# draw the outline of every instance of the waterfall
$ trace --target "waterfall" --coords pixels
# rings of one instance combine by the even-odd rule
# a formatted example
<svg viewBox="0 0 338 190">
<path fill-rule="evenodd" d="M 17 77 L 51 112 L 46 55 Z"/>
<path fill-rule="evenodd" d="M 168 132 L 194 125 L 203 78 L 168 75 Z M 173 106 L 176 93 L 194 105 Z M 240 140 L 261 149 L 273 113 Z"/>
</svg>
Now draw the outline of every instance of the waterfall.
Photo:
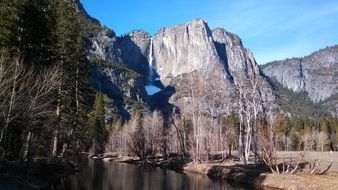
<svg viewBox="0 0 338 190">
<path fill-rule="evenodd" d="M 154 39 L 150 38 L 150 44 L 148 58 L 149 67 L 148 76 L 149 83 L 146 86 L 145 84 L 145 89 L 148 95 L 151 96 L 161 91 L 161 88 L 157 87 L 156 84 L 153 84 L 154 80 L 154 76 L 153 61 L 153 40 Z M 156 78 L 155 80 L 157 80 Z"/>
<path fill-rule="evenodd" d="M 148 57 L 149 69 L 149 83 L 151 84 L 153 80 L 153 73 L 154 75 L 153 71 L 154 73 L 153 66 L 153 40 L 154 39 L 150 38 L 150 45 Z"/>
</svg>

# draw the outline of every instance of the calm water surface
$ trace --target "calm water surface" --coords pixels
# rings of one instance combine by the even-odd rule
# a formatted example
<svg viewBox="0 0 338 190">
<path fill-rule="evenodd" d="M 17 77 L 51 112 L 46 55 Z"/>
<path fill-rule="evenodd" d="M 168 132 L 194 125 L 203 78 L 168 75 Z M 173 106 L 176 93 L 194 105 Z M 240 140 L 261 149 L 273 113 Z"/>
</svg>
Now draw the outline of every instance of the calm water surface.
<svg viewBox="0 0 338 190">
<path fill-rule="evenodd" d="M 191 174 L 179 173 L 174 171 L 157 168 L 111 162 L 107 162 L 88 160 L 84 165 L 81 171 L 63 180 L 56 185 L 57 189 L 78 190 L 209 190 L 207 189 L 216 190 L 247 190 L 247 188 L 231 185 L 225 182 L 221 182 L 213 180 L 205 176 L 197 174 Z"/>
</svg>

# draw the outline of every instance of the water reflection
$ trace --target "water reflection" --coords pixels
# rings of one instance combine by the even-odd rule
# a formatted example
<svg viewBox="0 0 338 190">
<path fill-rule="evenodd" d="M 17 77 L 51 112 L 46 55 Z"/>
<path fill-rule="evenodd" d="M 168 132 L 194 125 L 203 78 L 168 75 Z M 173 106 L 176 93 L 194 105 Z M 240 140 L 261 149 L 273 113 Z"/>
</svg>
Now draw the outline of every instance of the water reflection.
<svg viewBox="0 0 338 190">
<path fill-rule="evenodd" d="M 179 173 L 169 170 L 164 170 L 159 168 L 143 167 L 135 165 L 123 164 L 113 162 L 109 163 L 98 161 L 89 160 L 82 170 L 74 175 L 62 180 L 61 184 L 58 185 L 58 189 L 81 190 L 156 190 L 182 190 L 180 189 L 205 190 L 209 189 L 218 190 L 244 190 L 247 188 L 236 187 L 224 182 L 220 182 L 209 179 L 208 177 L 196 174 L 187 174 Z"/>
</svg>

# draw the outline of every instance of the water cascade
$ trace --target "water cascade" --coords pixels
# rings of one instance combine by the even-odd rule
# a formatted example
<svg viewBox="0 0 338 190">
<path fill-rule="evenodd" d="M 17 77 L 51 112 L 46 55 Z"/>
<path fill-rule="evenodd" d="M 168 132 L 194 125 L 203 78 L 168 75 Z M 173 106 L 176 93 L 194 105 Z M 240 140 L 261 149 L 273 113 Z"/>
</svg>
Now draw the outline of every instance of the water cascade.
<svg viewBox="0 0 338 190">
<path fill-rule="evenodd" d="M 146 90 L 148 95 L 152 95 L 160 91 L 161 91 L 161 89 L 154 85 L 153 82 L 154 77 L 153 60 L 153 40 L 151 37 L 150 42 L 148 58 L 149 68 L 148 75 L 148 79 L 149 83 L 145 87 Z"/>
<path fill-rule="evenodd" d="M 153 40 L 154 39 L 150 38 L 150 44 L 148 56 L 149 70 L 149 74 L 148 72 L 149 78 L 149 84 L 152 84 L 153 80 L 153 76 L 154 72 L 153 69 Z"/>
</svg>

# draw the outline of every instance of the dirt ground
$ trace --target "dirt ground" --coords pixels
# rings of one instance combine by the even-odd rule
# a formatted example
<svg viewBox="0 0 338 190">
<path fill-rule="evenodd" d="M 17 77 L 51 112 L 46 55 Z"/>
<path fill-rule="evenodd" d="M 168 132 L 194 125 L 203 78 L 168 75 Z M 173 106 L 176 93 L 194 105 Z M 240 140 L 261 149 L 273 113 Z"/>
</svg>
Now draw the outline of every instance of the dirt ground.
<svg viewBox="0 0 338 190">
<path fill-rule="evenodd" d="M 237 164 L 241 164 L 238 160 L 238 152 L 234 150 L 232 159 L 229 159 L 225 161 L 216 161 L 197 164 L 198 163 L 190 163 L 184 167 L 184 172 L 191 172 L 211 176 L 215 175 L 218 178 L 226 178 L 230 177 L 231 179 L 240 183 L 249 179 L 258 184 L 265 189 L 271 189 L 275 188 L 280 189 L 290 189 L 294 190 L 312 189 L 316 190 L 325 189 L 338 190 L 338 152 L 319 152 L 309 151 L 305 152 L 304 156 L 301 162 L 302 171 L 295 173 L 295 175 L 284 175 L 272 174 L 268 171 L 255 172 L 255 170 L 248 170 L 248 168 L 237 168 L 231 167 Z M 280 151 L 276 153 L 280 163 L 281 161 L 288 162 L 291 158 L 295 164 L 304 152 L 296 151 Z M 309 174 L 309 163 L 313 163 L 320 159 L 320 164 L 314 174 Z M 127 162 L 135 160 L 135 158 L 125 157 L 118 157 L 113 159 L 114 160 L 122 162 Z M 322 173 L 330 164 L 332 159 L 334 161 L 327 174 L 322 175 L 318 175 L 318 173 Z M 228 175 L 232 173 L 236 175 Z M 253 158 L 253 155 L 249 156 Z"/>
<path fill-rule="evenodd" d="M 270 174 L 264 172 L 257 178 L 259 184 L 267 189 L 273 188 L 286 189 L 321 189 L 338 190 L 338 152 L 320 152 L 306 151 L 301 162 L 302 171 L 295 173 L 295 175 L 286 175 Z M 185 171 L 203 174 L 210 174 L 211 168 L 216 168 L 218 172 L 223 171 L 223 175 L 227 175 L 228 170 L 221 170 L 221 168 L 233 165 L 233 164 L 238 163 L 237 159 L 237 151 L 234 151 L 233 161 L 229 160 L 225 162 L 217 162 L 198 164 L 188 164 L 184 169 Z M 293 164 L 297 162 L 301 156 L 303 152 L 297 151 L 281 151 L 277 152 L 277 156 L 280 162 L 284 161 L 287 162 L 291 159 L 293 160 Z M 309 174 L 309 163 L 313 163 L 320 159 L 321 160 L 319 165 L 317 169 L 313 174 Z M 328 170 L 327 174 L 321 175 L 315 173 L 322 173 L 330 164 L 333 158 L 333 163 L 329 170 Z M 259 179 L 264 179 L 260 181 Z"/>
<path fill-rule="evenodd" d="M 304 157 L 304 162 L 314 162 L 320 159 L 321 159 L 320 163 L 318 167 L 319 170 L 324 170 L 328 167 L 331 162 L 332 158 L 333 159 L 333 163 L 328 172 L 330 173 L 334 172 L 338 172 L 338 152 L 322 152 L 306 151 Z M 294 160 L 298 160 L 299 159 L 302 152 L 298 151 L 278 151 L 277 154 L 278 159 L 281 161 L 285 160 L 286 161 L 290 160 L 290 158 Z"/>
<path fill-rule="evenodd" d="M 314 183 L 318 185 L 324 189 L 327 190 L 337 190 L 338 188 L 338 173 L 336 172 L 332 172 L 324 175 L 319 175 L 311 174 L 297 173 L 298 176 L 301 176 Z"/>
<path fill-rule="evenodd" d="M 306 151 L 304 157 L 304 162 L 312 162 L 312 163 L 316 161 L 321 160 L 317 170 L 314 172 L 319 173 L 320 173 L 326 169 L 330 164 L 333 159 L 333 163 L 332 165 L 326 174 L 323 175 L 311 174 L 308 173 L 308 164 L 305 168 L 304 172 L 299 172 L 295 175 L 301 176 L 316 184 L 317 184 L 325 189 L 332 190 L 337 190 L 338 188 L 338 152 L 322 152 Z M 276 153 L 279 159 L 280 160 L 289 160 L 290 158 L 294 159 L 294 160 L 299 158 L 302 153 L 303 152 L 289 151 L 284 151 Z"/>
</svg>

